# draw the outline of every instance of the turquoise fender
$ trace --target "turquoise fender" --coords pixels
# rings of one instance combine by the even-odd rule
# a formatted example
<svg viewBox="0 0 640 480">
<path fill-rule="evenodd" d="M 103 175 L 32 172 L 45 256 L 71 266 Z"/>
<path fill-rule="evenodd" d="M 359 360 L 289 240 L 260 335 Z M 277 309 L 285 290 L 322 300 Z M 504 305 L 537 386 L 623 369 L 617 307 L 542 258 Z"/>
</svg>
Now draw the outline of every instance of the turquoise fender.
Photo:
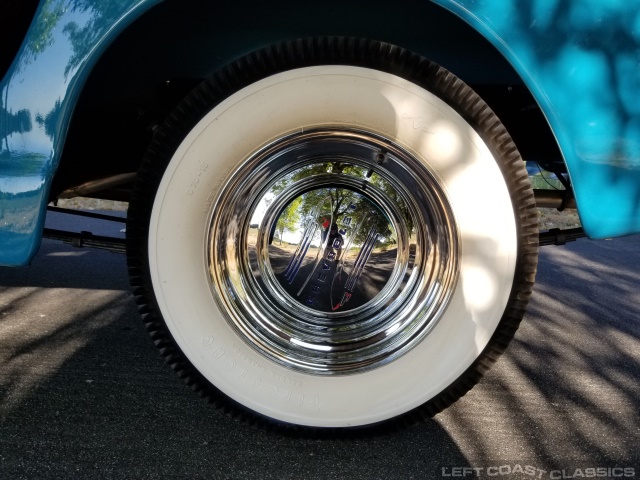
<svg viewBox="0 0 640 480">
<path fill-rule="evenodd" d="M 490 41 L 511 63 L 531 91 L 549 122 L 560 146 L 571 178 L 582 224 L 590 238 L 600 238 L 640 233 L 640 0 L 529 0 L 520 2 L 497 0 L 433 0 L 466 21 Z"/>
<path fill-rule="evenodd" d="M 96 61 L 109 44 L 123 29 L 144 12 L 163 0 L 94 0 L 70 2 L 62 0 L 42 0 L 18 54 L 0 84 L 0 265 L 27 265 L 39 248 L 51 181 L 58 165 L 70 119 L 84 83 Z"/>
<path fill-rule="evenodd" d="M 583 226 L 591 238 L 640 233 L 640 69 L 640 0 L 524 0 L 517 2 L 498 0 L 432 0 L 465 21 L 487 38 L 509 60 L 533 94 L 553 129 L 569 169 Z M 62 0 L 42 0 L 21 49 L 0 84 L 0 265 L 26 265 L 35 254 L 40 244 L 50 184 L 59 162 L 71 115 L 92 67 L 112 40 L 130 23 L 162 0 L 86 0 L 70 2 Z"/>
</svg>

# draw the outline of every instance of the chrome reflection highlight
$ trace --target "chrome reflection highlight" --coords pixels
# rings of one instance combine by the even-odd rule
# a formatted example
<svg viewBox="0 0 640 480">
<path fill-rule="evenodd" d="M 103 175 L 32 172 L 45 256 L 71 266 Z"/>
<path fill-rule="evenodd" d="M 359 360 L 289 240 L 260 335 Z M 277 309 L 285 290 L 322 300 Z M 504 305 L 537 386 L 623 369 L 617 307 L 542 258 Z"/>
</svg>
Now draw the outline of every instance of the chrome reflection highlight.
<svg viewBox="0 0 640 480">
<path fill-rule="evenodd" d="M 395 261 L 395 255 L 382 252 L 385 257 L 393 257 L 391 262 L 375 262 L 380 271 L 374 281 L 365 268 L 377 244 L 385 250 L 397 247 L 395 229 L 387 219 L 392 215 L 390 208 L 378 205 L 372 200 L 354 190 L 337 186 L 326 186 L 302 193 L 275 216 L 275 225 L 265 224 L 264 219 L 258 219 L 254 216 L 253 222 L 259 222 L 265 231 L 273 232 L 277 240 L 270 238 L 268 249 L 269 263 L 280 285 L 292 298 L 315 310 L 327 312 L 350 308 L 349 300 L 355 295 L 360 305 L 374 298 L 388 281 Z M 357 285 L 363 273 L 368 281 L 363 285 Z M 381 254 L 376 252 L 373 256 L 375 261 Z M 290 259 L 283 270 L 288 255 Z M 336 176 L 335 181 L 339 181 L 341 177 Z"/>
<path fill-rule="evenodd" d="M 231 324 L 248 344 L 274 362 L 311 374 L 348 374 L 380 366 L 411 350 L 436 325 L 458 281 L 458 233 L 443 189 L 424 164 L 398 145 L 370 132 L 327 129 L 289 135 L 276 141 L 252 155 L 230 177 L 212 208 L 207 253 L 212 292 Z"/>
</svg>

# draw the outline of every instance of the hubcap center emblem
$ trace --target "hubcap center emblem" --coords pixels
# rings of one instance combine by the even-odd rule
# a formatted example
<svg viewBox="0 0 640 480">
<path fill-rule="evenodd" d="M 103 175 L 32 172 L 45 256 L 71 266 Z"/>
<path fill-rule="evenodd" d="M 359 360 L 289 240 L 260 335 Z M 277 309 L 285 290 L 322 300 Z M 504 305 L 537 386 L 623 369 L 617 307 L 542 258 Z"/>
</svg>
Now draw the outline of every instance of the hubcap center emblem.
<svg viewBox="0 0 640 480">
<path fill-rule="evenodd" d="M 390 279 L 396 262 L 397 250 L 397 241 L 395 229 L 376 203 L 366 196 L 351 189 L 332 186 L 310 190 L 295 198 L 283 208 L 270 228 L 269 261 L 276 278 L 285 292 L 296 301 L 311 309 L 323 312 L 343 312 L 362 306 L 377 296 Z"/>
</svg>

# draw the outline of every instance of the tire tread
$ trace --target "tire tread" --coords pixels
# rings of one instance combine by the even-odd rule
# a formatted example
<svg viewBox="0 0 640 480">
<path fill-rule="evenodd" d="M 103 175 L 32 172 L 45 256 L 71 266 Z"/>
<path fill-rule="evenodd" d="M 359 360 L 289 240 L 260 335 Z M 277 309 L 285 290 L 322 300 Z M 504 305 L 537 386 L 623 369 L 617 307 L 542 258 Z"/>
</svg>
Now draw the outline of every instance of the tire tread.
<svg viewBox="0 0 640 480">
<path fill-rule="evenodd" d="M 147 330 L 166 361 L 184 383 L 228 415 L 256 427 L 285 434 L 321 437 L 369 435 L 403 428 L 435 415 L 449 406 L 469 391 L 500 357 L 515 334 L 530 298 L 535 279 L 538 250 L 538 225 L 534 199 L 524 162 L 505 128 L 492 110 L 470 87 L 448 71 L 423 57 L 387 43 L 350 37 L 323 37 L 298 40 L 277 44 L 249 54 L 223 68 L 193 90 L 156 131 L 140 167 L 130 203 L 127 222 L 127 262 L 134 297 Z M 148 251 L 146 242 L 155 193 L 172 155 L 194 124 L 204 117 L 212 107 L 239 90 L 264 77 L 292 69 L 325 64 L 339 64 L 373 68 L 402 77 L 436 94 L 473 126 L 488 146 L 505 178 L 514 208 L 519 244 L 514 283 L 506 310 L 496 331 L 483 351 L 467 370 L 444 391 L 416 409 L 380 424 L 344 429 L 308 428 L 273 421 L 247 409 L 222 393 L 196 370 L 178 347 L 162 318 L 154 295 L 147 261 Z"/>
</svg>

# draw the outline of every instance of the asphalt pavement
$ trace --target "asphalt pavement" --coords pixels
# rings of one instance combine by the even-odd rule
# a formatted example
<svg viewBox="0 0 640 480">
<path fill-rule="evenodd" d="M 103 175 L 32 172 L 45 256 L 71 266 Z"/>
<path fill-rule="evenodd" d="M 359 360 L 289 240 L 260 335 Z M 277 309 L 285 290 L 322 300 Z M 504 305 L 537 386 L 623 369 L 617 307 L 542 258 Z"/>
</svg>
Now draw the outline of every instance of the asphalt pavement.
<svg viewBox="0 0 640 480">
<path fill-rule="evenodd" d="M 436 418 L 399 432 L 367 438 L 327 440 L 293 438 L 255 429 L 227 416 L 191 392 L 164 363 L 143 328 L 129 290 L 125 257 L 114 253 L 77 248 L 46 239 L 31 267 L 23 269 L 0 268 L 0 479 L 170 478 L 377 479 L 404 478 L 640 478 L 640 235 L 612 240 L 582 240 L 563 247 L 542 247 L 536 288 L 526 318 L 507 352 L 471 392 Z M 96 233 L 122 235 L 122 225 L 114 224 L 97 231 L 90 220 L 82 220 L 77 230 L 92 229 Z M 66 228 L 54 217 L 56 227 Z"/>
</svg>

